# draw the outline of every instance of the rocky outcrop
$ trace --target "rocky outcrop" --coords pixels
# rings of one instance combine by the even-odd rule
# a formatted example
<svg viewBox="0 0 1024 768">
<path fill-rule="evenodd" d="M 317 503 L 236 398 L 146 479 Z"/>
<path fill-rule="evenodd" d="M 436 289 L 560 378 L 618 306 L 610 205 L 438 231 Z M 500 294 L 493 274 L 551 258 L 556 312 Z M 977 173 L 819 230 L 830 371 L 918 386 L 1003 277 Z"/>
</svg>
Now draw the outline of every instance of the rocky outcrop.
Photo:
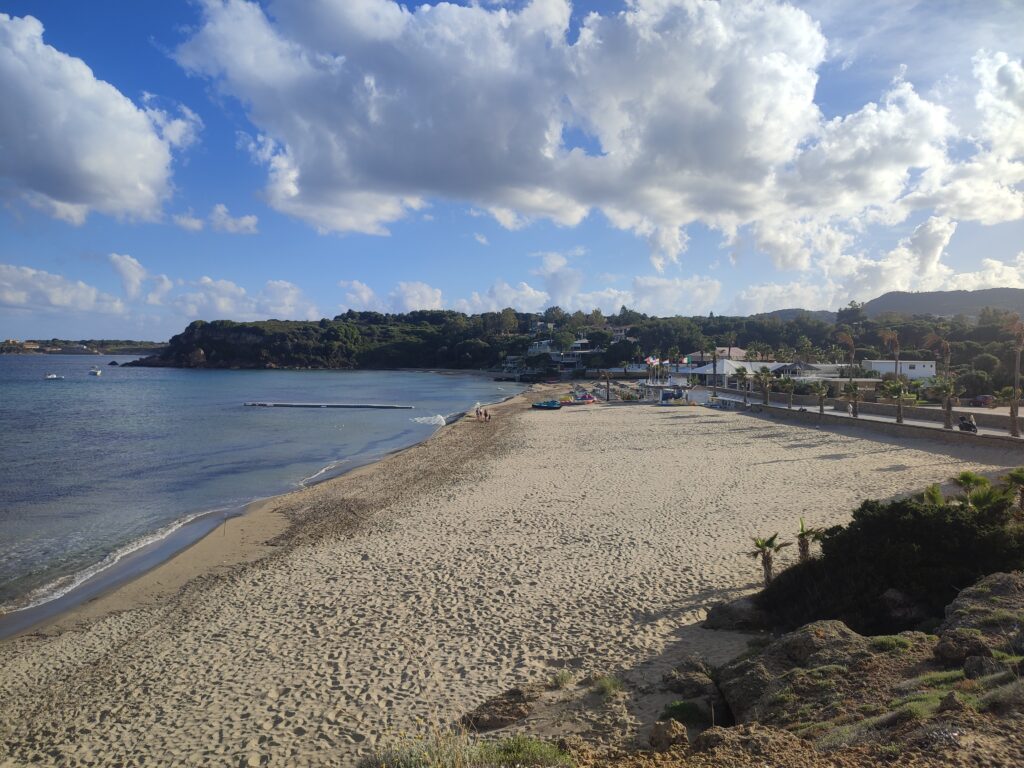
<svg viewBox="0 0 1024 768">
<path fill-rule="evenodd" d="M 964 666 L 967 672 L 967 660 L 972 657 L 989 658 L 995 650 L 1019 654 L 1024 646 L 1024 573 L 993 573 L 974 585 L 961 591 L 955 600 L 945 609 L 945 619 L 937 630 L 940 640 L 935 650 L 938 660 L 949 666 Z M 976 673 L 985 662 L 971 661 L 971 671 Z"/>
<path fill-rule="evenodd" d="M 709 610 L 702 626 L 708 629 L 750 631 L 770 629 L 771 625 L 771 619 L 769 615 L 755 604 L 753 597 L 748 596 L 729 601 L 715 604 Z"/>
<path fill-rule="evenodd" d="M 687 728 L 681 723 L 674 720 L 666 720 L 655 723 L 649 735 L 650 746 L 657 752 L 664 752 L 676 746 L 686 746 L 688 742 Z"/>
</svg>

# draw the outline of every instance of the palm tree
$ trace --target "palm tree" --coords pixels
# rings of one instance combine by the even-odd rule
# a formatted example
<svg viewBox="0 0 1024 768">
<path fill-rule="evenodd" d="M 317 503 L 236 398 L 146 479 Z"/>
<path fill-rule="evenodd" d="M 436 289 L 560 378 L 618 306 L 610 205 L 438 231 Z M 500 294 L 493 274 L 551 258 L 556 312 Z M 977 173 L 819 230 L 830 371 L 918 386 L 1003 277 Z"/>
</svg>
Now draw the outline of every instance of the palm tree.
<svg viewBox="0 0 1024 768">
<path fill-rule="evenodd" d="M 894 355 L 895 363 L 896 380 L 899 382 L 899 390 L 896 402 L 896 423 L 903 424 L 903 408 L 902 397 L 903 391 L 899 357 L 900 359 L 900 346 L 898 334 L 895 330 L 889 329 L 885 329 L 880 331 L 879 335 L 884 345 L 891 350 Z"/>
<path fill-rule="evenodd" d="M 933 484 L 924 489 L 921 495 L 922 501 L 930 505 L 941 506 L 945 504 L 945 499 L 940 487 L 939 484 Z"/>
<path fill-rule="evenodd" d="M 786 392 L 788 396 L 787 405 L 788 409 L 792 409 L 795 384 L 794 380 L 790 377 L 784 375 L 779 381 L 777 386 L 780 391 Z"/>
<path fill-rule="evenodd" d="M 1018 314 L 1006 326 L 1006 330 L 1010 333 L 1015 354 L 1013 390 L 1013 394 L 1010 404 L 1010 434 L 1014 437 L 1020 437 L 1020 432 L 1018 420 L 1019 406 L 1021 395 L 1020 376 L 1022 351 L 1024 351 L 1024 322 Z"/>
<path fill-rule="evenodd" d="M 762 392 L 764 405 L 768 405 L 769 399 L 769 395 L 774 379 L 770 370 L 766 366 L 762 366 L 760 370 L 754 375 L 754 380 Z"/>
<path fill-rule="evenodd" d="M 630 364 L 628 360 L 624 360 L 619 362 L 619 367 L 622 367 L 624 376 L 625 378 L 628 374 L 628 368 L 629 364 Z"/>
<path fill-rule="evenodd" d="M 856 345 L 852 335 L 846 332 L 840 332 L 836 334 L 836 340 L 839 345 L 846 347 L 849 354 L 849 362 L 848 371 L 850 383 L 853 379 L 853 373 L 855 365 L 856 349 Z"/>
<path fill-rule="evenodd" d="M 821 540 L 823 533 L 823 529 L 806 527 L 804 518 L 800 517 L 800 527 L 797 534 L 797 538 L 799 558 L 800 563 L 807 562 L 810 558 L 810 546 L 812 542 Z"/>
<path fill-rule="evenodd" d="M 712 362 L 713 366 L 712 385 L 712 396 L 717 398 L 717 368 L 718 356 L 717 347 L 712 346 Z"/>
<path fill-rule="evenodd" d="M 764 583 L 765 587 L 769 586 L 773 578 L 774 556 L 783 548 L 791 544 L 787 542 L 778 542 L 778 532 L 770 537 L 764 538 L 754 538 L 754 549 L 747 554 L 754 559 L 760 559 L 763 571 Z"/>
<path fill-rule="evenodd" d="M 743 393 L 743 403 L 745 407 L 748 403 L 748 385 L 749 375 L 747 369 L 743 366 L 739 366 L 734 373 L 735 378 Z"/>
<path fill-rule="evenodd" d="M 1004 482 L 1009 487 L 1016 489 L 1018 496 L 1018 505 L 1024 511 L 1024 467 L 1019 467 L 1010 471 L 1007 475 L 1002 478 Z"/>
<path fill-rule="evenodd" d="M 810 384 L 810 390 L 812 394 L 817 396 L 818 400 L 819 413 L 820 417 L 824 415 L 824 404 L 829 390 L 827 385 L 821 381 L 815 381 Z"/>
<path fill-rule="evenodd" d="M 951 478 L 952 482 L 964 491 L 963 500 L 968 506 L 973 506 L 972 501 L 972 496 L 978 489 L 990 486 L 990 481 L 984 476 L 972 471 L 964 471 Z"/>
<path fill-rule="evenodd" d="M 859 415 L 858 408 L 858 404 L 862 397 L 862 394 L 857 384 L 851 380 L 843 388 L 843 395 L 852 405 L 852 416 L 856 419 Z"/>
<path fill-rule="evenodd" d="M 1012 489 L 1005 487 L 994 487 L 989 485 L 976 488 L 967 494 L 967 505 L 981 513 L 987 513 L 992 519 L 1005 521 L 1004 515 L 1013 503 L 1014 494 Z"/>
<path fill-rule="evenodd" d="M 927 335 L 924 341 L 924 348 L 931 349 L 938 357 L 941 353 L 944 363 L 944 368 L 943 375 L 949 379 L 950 375 L 951 347 L 949 340 L 939 335 L 937 332 L 933 331 Z"/>
<path fill-rule="evenodd" d="M 944 429 L 953 430 L 952 415 L 952 402 L 959 394 L 963 392 L 963 388 L 958 385 L 955 380 L 947 376 L 936 377 L 930 388 L 933 395 L 938 395 L 942 398 L 944 413 Z"/>
<path fill-rule="evenodd" d="M 727 332 L 723 338 L 723 342 L 728 346 L 727 358 L 731 360 L 731 356 L 732 348 L 736 342 L 737 336 L 736 332 Z"/>
</svg>

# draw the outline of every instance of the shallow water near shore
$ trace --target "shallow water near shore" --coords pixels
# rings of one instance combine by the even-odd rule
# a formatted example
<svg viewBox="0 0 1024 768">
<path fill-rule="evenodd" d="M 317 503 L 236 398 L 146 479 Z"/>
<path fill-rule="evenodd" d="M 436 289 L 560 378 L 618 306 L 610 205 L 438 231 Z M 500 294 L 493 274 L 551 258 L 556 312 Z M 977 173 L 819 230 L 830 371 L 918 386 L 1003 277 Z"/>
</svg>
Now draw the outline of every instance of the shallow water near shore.
<svg viewBox="0 0 1024 768">
<path fill-rule="evenodd" d="M 9 611 L 59 599 L 64 602 L 88 583 L 93 593 L 107 587 L 114 573 L 123 578 L 151 567 L 212 529 L 227 515 L 237 514 L 251 501 L 324 480 L 425 439 L 453 415 L 515 394 L 523 387 L 474 373 L 337 371 L 212 371 L 109 367 L 109 360 L 124 362 L 133 358 L 105 356 L 7 356 L 0 358 L 0 610 Z M 245 401 L 338 402 L 412 405 L 414 410 L 284 409 L 243 407 Z M 102 369 L 100 377 L 87 374 L 94 364 Z M 45 380 L 48 373 L 64 376 L 63 380 Z"/>
</svg>

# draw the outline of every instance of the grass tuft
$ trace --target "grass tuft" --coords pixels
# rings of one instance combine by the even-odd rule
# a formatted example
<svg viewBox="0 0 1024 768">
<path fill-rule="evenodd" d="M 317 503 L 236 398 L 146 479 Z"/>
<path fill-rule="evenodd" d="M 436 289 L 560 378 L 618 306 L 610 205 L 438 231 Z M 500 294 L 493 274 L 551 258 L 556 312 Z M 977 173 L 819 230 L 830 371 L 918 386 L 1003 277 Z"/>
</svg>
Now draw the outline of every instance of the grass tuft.
<svg viewBox="0 0 1024 768">
<path fill-rule="evenodd" d="M 438 731 L 426 738 L 406 739 L 396 744 L 380 747 L 358 763 L 358 768 L 505 768 L 510 765 L 525 768 L 548 768 L 573 765 L 571 757 L 548 742 L 521 735 L 494 741 L 474 742 L 462 731 Z"/>
<path fill-rule="evenodd" d="M 567 669 L 561 669 L 552 676 L 549 682 L 549 687 L 554 690 L 561 690 L 566 688 L 573 682 L 573 676 Z"/>
<path fill-rule="evenodd" d="M 913 644 L 908 639 L 895 635 L 883 635 L 870 638 L 870 645 L 873 650 L 881 652 L 899 652 L 910 648 Z"/>
<path fill-rule="evenodd" d="M 609 698 L 623 689 L 623 683 L 616 677 L 609 675 L 604 675 L 594 679 L 593 689 L 604 698 Z"/>
</svg>

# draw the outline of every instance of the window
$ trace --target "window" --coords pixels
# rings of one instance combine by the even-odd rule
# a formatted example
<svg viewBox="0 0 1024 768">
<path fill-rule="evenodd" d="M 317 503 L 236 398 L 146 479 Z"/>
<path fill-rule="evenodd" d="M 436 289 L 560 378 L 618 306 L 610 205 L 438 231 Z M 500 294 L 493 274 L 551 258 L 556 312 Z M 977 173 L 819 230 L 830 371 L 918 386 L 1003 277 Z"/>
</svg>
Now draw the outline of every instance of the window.
<svg viewBox="0 0 1024 768">
<path fill-rule="evenodd" d="M 910 364 L 909 367 L 910 370 L 915 370 L 916 368 L 916 364 Z"/>
</svg>

